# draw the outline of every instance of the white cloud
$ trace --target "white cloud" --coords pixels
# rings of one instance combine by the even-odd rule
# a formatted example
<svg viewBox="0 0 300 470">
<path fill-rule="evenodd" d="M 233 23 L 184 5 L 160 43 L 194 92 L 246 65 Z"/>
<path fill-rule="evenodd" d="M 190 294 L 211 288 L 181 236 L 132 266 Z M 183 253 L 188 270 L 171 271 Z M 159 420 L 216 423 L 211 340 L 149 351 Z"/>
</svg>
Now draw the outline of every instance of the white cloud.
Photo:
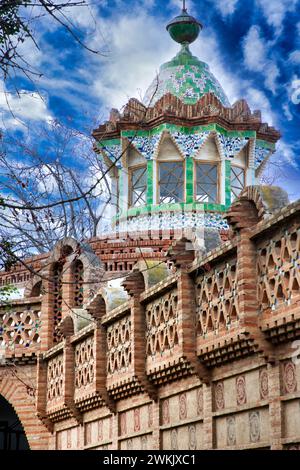
<svg viewBox="0 0 300 470">
<path fill-rule="evenodd" d="M 238 4 L 239 0 L 214 0 L 210 3 L 213 3 L 217 8 L 221 14 L 223 18 L 224 18 L 233 14 L 235 11 Z"/>
<path fill-rule="evenodd" d="M 293 119 L 293 114 L 292 114 L 288 103 L 285 103 L 283 106 L 284 116 L 285 114 L 285 116 L 288 121 L 292 121 Z"/>
<path fill-rule="evenodd" d="M 91 89 L 108 110 L 113 107 L 120 109 L 126 104 L 129 98 L 134 97 L 140 99 L 154 78 L 161 64 L 171 59 L 178 51 L 180 46 L 171 40 L 165 30 L 165 22 L 156 17 L 155 19 L 141 9 L 131 13 L 123 14 L 111 20 L 101 20 L 102 31 L 106 31 L 107 40 L 110 45 L 111 52 L 107 58 L 95 58 L 88 69 L 82 68 L 79 72 L 81 76 L 92 83 Z M 263 120 L 275 125 L 275 117 L 269 101 L 264 93 L 253 87 L 249 81 L 240 79 L 234 71 L 229 70 L 222 57 L 217 36 L 211 29 L 205 28 L 196 42 L 192 44 L 191 49 L 192 53 L 209 64 L 211 72 L 216 76 L 232 104 L 239 99 L 246 98 L 252 110 L 257 108 L 262 111 Z M 272 69 L 273 65 L 269 60 L 269 71 L 276 75 L 278 71 Z M 97 42 L 101 39 L 96 36 L 93 41 Z"/>
<path fill-rule="evenodd" d="M 282 157 L 284 161 L 290 165 L 294 168 L 298 170 L 299 169 L 297 161 L 297 157 L 294 148 L 294 146 L 281 139 L 278 144 L 277 147 L 277 152 L 278 156 Z"/>
<path fill-rule="evenodd" d="M 177 15 L 179 14 L 182 8 L 182 0 L 169 0 L 168 5 L 169 9 L 171 9 L 172 14 Z M 195 2 L 191 0 L 187 0 L 186 2 L 186 6 L 188 13 L 192 15 L 196 14 L 196 11 Z"/>
<path fill-rule="evenodd" d="M 268 123 L 269 125 L 276 126 L 277 122 L 276 116 L 273 111 L 271 104 L 267 97 L 262 91 L 257 89 L 250 86 L 245 92 L 245 96 L 244 97 L 247 101 L 249 105 L 252 110 L 260 110 L 262 114 L 262 121 Z"/>
<path fill-rule="evenodd" d="M 298 0 L 256 0 L 257 4 L 262 10 L 268 24 L 273 27 L 277 37 L 281 34 L 284 20 L 288 12 L 294 12 L 298 3 Z"/>
<path fill-rule="evenodd" d="M 192 47 L 192 53 L 208 64 L 211 71 L 218 80 L 232 104 L 242 97 L 241 92 L 244 85 L 243 79 L 241 80 L 233 73 L 229 72 L 224 63 L 220 50 L 217 37 L 213 32 L 207 28 L 201 33 L 201 37 L 199 39 Z"/>
<path fill-rule="evenodd" d="M 147 14 L 141 9 L 125 15 L 120 15 L 112 20 L 102 20 L 102 30 L 105 34 L 110 48 L 110 52 L 107 58 L 94 57 L 92 70 L 81 69 L 80 73 L 93 81 L 92 87 L 95 94 L 105 106 L 120 108 L 132 97 L 141 98 L 153 79 L 161 64 L 173 57 L 178 50 L 178 46 L 169 37 L 165 29 L 165 24 Z M 91 44 L 91 47 L 101 39 L 96 36 Z"/>
<path fill-rule="evenodd" d="M 110 47 L 110 53 L 107 58 L 96 57 L 88 69 L 83 68 L 78 72 L 87 80 L 91 80 L 94 93 L 104 105 L 109 108 L 114 107 L 119 109 L 126 104 L 130 97 L 141 99 L 158 71 L 161 64 L 171 59 L 179 50 L 180 46 L 170 39 L 165 29 L 165 21 L 152 17 L 141 9 L 131 13 L 120 15 L 112 20 L 101 20 L 102 31 L 106 32 L 106 37 Z M 192 53 L 209 64 L 211 70 L 220 81 L 232 103 L 241 97 L 241 84 L 234 74 L 227 71 L 219 51 L 218 41 L 212 30 L 205 29 L 201 34 L 198 40 L 191 47 Z M 95 43 L 99 43 L 100 37 L 96 36 L 91 44 L 93 48 Z"/>
<path fill-rule="evenodd" d="M 300 64 L 300 50 L 296 50 L 291 53 L 290 52 L 289 58 L 289 62 L 294 65 L 296 65 Z"/>
<path fill-rule="evenodd" d="M 252 71 L 262 73 L 265 79 L 264 82 L 266 87 L 268 88 L 275 94 L 277 86 L 276 81 L 280 74 L 279 68 L 275 62 L 268 57 L 272 43 L 266 41 L 261 35 L 261 29 L 257 26 L 253 25 L 248 32 L 243 41 L 243 45 L 244 63 L 247 68 Z"/>
<path fill-rule="evenodd" d="M 16 93 L 9 93 L 6 89 L 3 83 L 0 83 L 0 112 L 4 126 L 9 127 L 14 126 L 18 127 L 22 126 L 23 121 L 48 121 L 52 118 L 49 110 L 48 109 L 46 99 L 36 92 L 30 92 L 26 90 L 19 90 L 18 94 Z"/>
</svg>

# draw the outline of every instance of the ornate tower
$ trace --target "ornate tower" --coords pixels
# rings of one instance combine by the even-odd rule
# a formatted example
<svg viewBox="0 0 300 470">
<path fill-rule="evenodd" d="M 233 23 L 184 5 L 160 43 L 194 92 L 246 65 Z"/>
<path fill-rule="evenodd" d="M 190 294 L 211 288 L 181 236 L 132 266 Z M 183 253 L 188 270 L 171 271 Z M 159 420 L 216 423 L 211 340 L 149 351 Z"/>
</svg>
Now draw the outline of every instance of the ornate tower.
<svg viewBox="0 0 300 470">
<path fill-rule="evenodd" d="M 160 67 L 159 73 L 149 87 L 142 102 L 135 99 L 130 99 L 121 115 L 117 110 L 112 110 L 108 121 L 93 132 L 96 142 L 96 150 L 105 161 L 111 177 L 115 211 L 113 219 L 113 229 L 135 235 L 140 231 L 165 231 L 184 228 L 195 229 L 203 228 L 207 248 L 212 248 L 217 242 L 219 231 L 228 227 L 222 215 L 246 185 L 255 185 L 266 161 L 275 149 L 275 145 L 280 136 L 279 132 L 261 121 L 261 113 L 257 111 L 251 112 L 245 99 L 231 105 L 224 91 L 206 64 L 190 53 L 189 45 L 196 40 L 202 28 L 201 24 L 186 12 L 185 4 L 182 13 L 167 24 L 169 35 L 181 45 L 181 49 L 173 59 Z"/>
</svg>

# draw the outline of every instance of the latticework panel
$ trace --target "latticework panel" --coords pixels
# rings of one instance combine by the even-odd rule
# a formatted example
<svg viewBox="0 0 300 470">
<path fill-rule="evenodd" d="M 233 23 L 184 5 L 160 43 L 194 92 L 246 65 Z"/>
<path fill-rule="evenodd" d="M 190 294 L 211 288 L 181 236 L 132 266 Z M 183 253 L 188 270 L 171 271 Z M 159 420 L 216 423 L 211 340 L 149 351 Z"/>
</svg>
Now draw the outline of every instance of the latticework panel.
<svg viewBox="0 0 300 470">
<path fill-rule="evenodd" d="M 74 289 L 74 306 L 80 308 L 83 306 L 83 292 L 84 272 L 83 263 L 79 260 L 77 260 L 75 264 L 74 273 L 74 280 L 75 284 Z"/>
<path fill-rule="evenodd" d="M 94 337 L 92 336 L 82 342 L 77 344 L 75 347 L 75 388 L 80 389 L 86 387 L 94 382 L 95 370 L 94 345 Z"/>
<path fill-rule="evenodd" d="M 107 369 L 108 374 L 113 374 L 119 372 L 127 372 L 132 362 L 132 349 L 131 342 L 132 338 L 131 323 L 130 316 L 127 316 L 114 323 L 107 328 Z"/>
<path fill-rule="evenodd" d="M 165 351 L 171 351 L 178 342 L 178 296 L 177 289 L 175 288 L 150 303 L 146 305 L 146 320 L 147 324 L 146 339 L 146 350 L 147 356 L 152 356 L 163 353 Z"/>
<path fill-rule="evenodd" d="M 258 246 L 257 259 L 258 285 L 258 299 L 262 311 L 270 310 L 271 311 L 275 310 L 281 305 L 289 305 L 293 297 L 300 294 L 300 229 L 293 229 L 291 230 L 283 230 L 271 239 L 266 240 Z"/>
<path fill-rule="evenodd" d="M 33 309 L 30 307 L 25 311 L 23 306 L 23 310 L 17 311 L 13 310 L 0 314 L 0 346 L 11 350 L 22 347 L 25 348 L 38 348 L 40 343 L 41 313 L 39 309 Z"/>
<path fill-rule="evenodd" d="M 50 405 L 53 402 L 59 401 L 63 396 L 64 374 L 63 355 L 61 354 L 49 360 L 47 367 L 47 401 Z"/>
<path fill-rule="evenodd" d="M 203 275 L 197 276 L 196 283 L 197 321 L 197 335 L 204 336 L 212 331 L 217 331 L 223 328 L 227 328 L 238 319 L 239 312 L 237 288 L 237 283 L 236 260 L 234 260 L 229 263 L 223 264 Z"/>
<path fill-rule="evenodd" d="M 56 343 L 62 340 L 61 335 L 59 331 L 59 325 L 62 319 L 62 284 L 63 264 L 58 263 L 54 266 L 53 275 L 53 342 Z"/>
</svg>

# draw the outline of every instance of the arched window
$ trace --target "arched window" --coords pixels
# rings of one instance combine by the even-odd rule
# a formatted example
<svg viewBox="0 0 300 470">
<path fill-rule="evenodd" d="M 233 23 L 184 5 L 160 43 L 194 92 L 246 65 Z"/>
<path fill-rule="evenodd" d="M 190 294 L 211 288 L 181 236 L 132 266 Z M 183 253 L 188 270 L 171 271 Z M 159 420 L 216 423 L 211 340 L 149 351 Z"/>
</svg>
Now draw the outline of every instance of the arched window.
<svg viewBox="0 0 300 470">
<path fill-rule="evenodd" d="M 245 186 L 245 171 L 243 168 L 236 166 L 231 166 L 231 201 L 234 201 L 240 194 L 241 193 Z"/>
<path fill-rule="evenodd" d="M 37 282 L 36 282 L 33 287 L 31 291 L 31 293 L 30 297 L 37 297 L 42 295 L 42 280 L 41 280 Z"/>
<path fill-rule="evenodd" d="M 157 180 L 158 184 L 157 193 L 157 200 L 159 204 L 179 203 L 184 202 L 185 196 L 185 164 L 183 156 L 167 131 L 161 139 L 157 156 Z"/>
<path fill-rule="evenodd" d="M 214 162 L 204 162 L 198 161 L 195 162 L 196 172 L 196 181 L 195 196 L 197 201 L 204 203 L 219 203 L 219 164 Z"/>
<path fill-rule="evenodd" d="M 53 339 L 54 343 L 58 343 L 61 339 L 61 337 L 58 331 L 58 327 L 62 319 L 62 284 L 63 264 L 58 262 L 53 265 Z"/>
<path fill-rule="evenodd" d="M 145 165 L 144 165 L 129 169 L 130 190 L 129 197 L 129 206 L 134 207 L 140 206 L 146 204 L 147 186 L 147 166 Z"/>
<path fill-rule="evenodd" d="M 83 276 L 84 272 L 83 264 L 80 260 L 76 260 L 74 266 L 74 283 L 75 281 L 74 290 L 74 307 L 81 308 L 83 305 L 83 284 L 84 280 Z"/>
</svg>

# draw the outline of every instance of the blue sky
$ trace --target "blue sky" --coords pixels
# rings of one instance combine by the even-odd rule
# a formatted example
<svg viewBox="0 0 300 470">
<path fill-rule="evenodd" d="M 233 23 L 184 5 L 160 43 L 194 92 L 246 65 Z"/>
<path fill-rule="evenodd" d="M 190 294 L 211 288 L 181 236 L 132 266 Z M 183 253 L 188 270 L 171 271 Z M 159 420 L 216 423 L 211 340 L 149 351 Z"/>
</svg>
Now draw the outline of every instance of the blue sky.
<svg viewBox="0 0 300 470">
<path fill-rule="evenodd" d="M 97 55 L 88 52 L 75 43 L 67 33 L 56 24 L 43 22 L 35 26 L 40 50 L 35 49 L 30 40 L 22 45 L 24 55 L 43 76 L 34 85 L 22 77 L 16 77 L 15 85 L 26 93 L 18 97 L 13 94 L 13 83 L 0 84 L 0 107 L 2 120 L 1 127 L 22 130 L 20 120 L 36 126 L 55 117 L 67 121 L 72 119 L 78 128 L 86 128 L 93 121 L 98 123 L 106 119 L 111 107 L 122 109 L 130 97 L 141 98 L 157 72 L 160 65 L 175 55 L 179 46 L 171 40 L 165 29 L 166 22 L 178 13 L 182 2 L 178 0 L 157 1 L 153 0 L 101 0 L 92 2 L 89 8 L 78 8 L 70 10 L 72 20 L 87 45 L 101 53 Z M 188 10 L 204 24 L 204 29 L 198 39 L 191 47 L 192 52 L 210 65 L 211 70 L 219 80 L 232 103 L 244 97 L 252 110 L 261 109 L 264 122 L 276 127 L 283 134 L 273 161 L 279 163 L 279 167 L 271 166 L 267 175 L 269 180 L 286 188 L 292 200 L 300 198 L 300 8 L 300 0 L 187 0 Z M 9 113 L 3 91 L 9 91 L 8 100 L 14 116 Z"/>
</svg>

